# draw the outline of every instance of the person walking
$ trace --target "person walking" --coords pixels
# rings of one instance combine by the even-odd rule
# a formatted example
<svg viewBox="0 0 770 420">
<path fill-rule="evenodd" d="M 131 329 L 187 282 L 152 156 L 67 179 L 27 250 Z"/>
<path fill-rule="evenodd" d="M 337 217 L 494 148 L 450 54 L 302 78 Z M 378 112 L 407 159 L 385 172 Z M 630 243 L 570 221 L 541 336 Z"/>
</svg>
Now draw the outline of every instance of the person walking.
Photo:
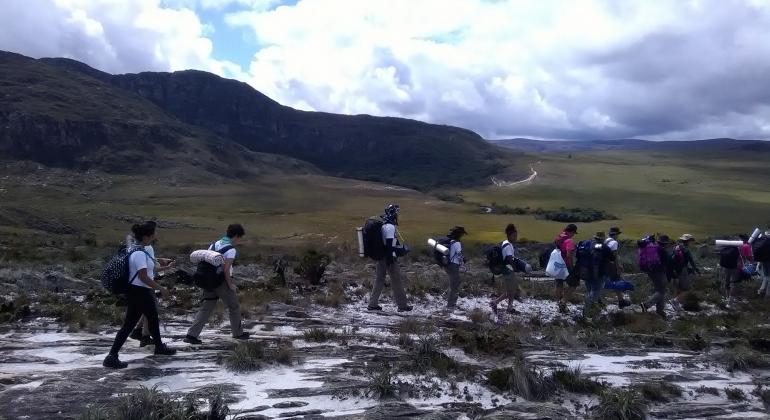
<svg viewBox="0 0 770 420">
<path fill-rule="evenodd" d="M 758 296 L 762 297 L 763 296 L 770 298 L 770 262 L 763 261 L 759 263 L 758 270 L 762 277 L 762 282 L 760 288 L 757 292 Z M 765 233 L 761 236 L 770 237 L 770 230 L 763 232 Z"/>
<path fill-rule="evenodd" d="M 671 260 L 674 270 L 673 276 L 676 280 L 676 291 L 675 296 L 671 301 L 673 308 L 678 311 L 682 311 L 681 302 L 683 298 L 692 288 L 692 282 L 691 278 L 692 274 L 700 275 L 700 271 L 696 265 L 689 247 L 690 243 L 694 242 L 694 237 L 690 234 L 684 234 L 678 239 L 678 243 L 675 247 L 671 255 Z"/>
<path fill-rule="evenodd" d="M 584 280 L 586 289 L 585 299 L 583 309 L 583 313 L 584 317 L 590 317 L 600 311 L 599 302 L 604 277 L 603 266 L 603 261 L 608 253 L 605 243 L 606 237 L 605 232 L 597 232 L 591 241 L 582 241 L 578 244 L 576 265 L 580 278 Z"/>
<path fill-rule="evenodd" d="M 504 264 L 502 273 L 503 285 L 505 290 L 498 298 L 491 301 L 490 305 L 494 313 L 497 313 L 497 309 L 500 302 L 508 299 L 507 312 L 512 314 L 517 312 L 513 306 L 513 300 L 519 297 L 520 291 L 516 274 L 514 269 L 515 263 L 515 249 L 514 244 L 517 240 L 518 234 L 517 227 L 513 224 L 508 224 L 505 229 L 506 240 L 501 243 L 501 247 Z"/>
<path fill-rule="evenodd" d="M 575 267 L 575 257 L 576 245 L 573 239 L 577 232 L 577 226 L 574 224 L 568 224 L 563 231 L 558 234 L 554 241 L 557 248 L 560 252 L 569 272 L 569 276 L 565 280 L 555 279 L 555 296 L 558 306 L 559 312 L 563 313 L 567 313 L 567 302 L 571 296 L 572 292 L 579 284 L 579 277 Z M 565 283 L 567 283 L 568 288 L 565 292 Z"/>
<path fill-rule="evenodd" d="M 644 239 L 644 244 L 639 250 L 639 255 L 640 269 L 647 273 L 653 285 L 654 293 L 645 301 L 640 304 L 643 312 L 647 312 L 648 308 L 655 305 L 657 314 L 665 319 L 666 317 L 665 310 L 666 286 L 670 264 L 667 251 L 665 247 L 670 245 L 670 239 L 667 235 L 661 234 L 656 241 L 654 234 Z"/>
<path fill-rule="evenodd" d="M 739 283 L 747 276 L 743 270 L 746 265 L 753 263 L 753 254 L 751 245 L 749 243 L 749 235 L 742 234 L 738 236 L 743 243 L 738 248 L 738 257 L 735 269 L 726 269 L 726 275 L 725 288 L 728 299 L 726 307 L 731 310 L 735 308 L 735 303 L 737 296 L 739 293 Z"/>
<path fill-rule="evenodd" d="M 447 300 L 447 311 L 452 311 L 456 309 L 460 286 L 460 271 L 465 262 L 462 252 L 462 245 L 460 241 L 467 233 L 464 227 L 460 226 L 455 226 L 449 232 L 447 236 L 450 240 L 449 251 L 447 258 L 447 263 L 445 270 L 449 279 L 449 290 Z"/>
<path fill-rule="evenodd" d="M 618 259 L 620 244 L 618 239 L 622 232 L 619 227 L 613 226 L 608 230 L 608 238 L 604 241 L 606 254 L 603 256 L 601 271 L 604 282 L 615 282 L 622 279 L 622 268 Z M 625 298 L 623 291 L 617 290 L 615 291 L 618 307 L 622 309 L 632 304 Z"/>
<path fill-rule="evenodd" d="M 383 310 L 379 303 L 379 299 L 385 284 L 386 275 L 390 276 L 393 297 L 399 312 L 406 312 L 410 311 L 414 308 L 408 304 L 406 294 L 403 286 L 398 258 L 406 254 L 406 248 L 400 242 L 397 228 L 400 209 L 397 204 L 390 204 L 385 209 L 384 213 L 381 217 L 383 222 L 382 229 L 382 238 L 385 248 L 385 257 L 378 261 L 374 286 L 368 304 L 368 310 L 376 311 Z"/>
<path fill-rule="evenodd" d="M 237 252 L 235 247 L 245 235 L 245 231 L 241 224 L 230 224 L 227 229 L 226 235 L 214 243 L 210 245 L 209 249 L 223 254 L 224 262 L 218 269 L 217 274 L 223 278 L 220 285 L 213 289 L 204 289 L 202 295 L 202 303 L 193 323 L 189 329 L 183 341 L 190 344 L 201 344 L 202 342 L 199 338 L 201 332 L 211 315 L 219 299 L 223 301 L 228 309 L 232 337 L 241 340 L 248 339 L 251 334 L 243 331 L 240 308 L 237 292 L 237 288 L 232 278 L 233 265 Z"/>
<path fill-rule="evenodd" d="M 132 226 L 132 231 L 136 246 L 132 246 L 129 250 L 129 284 L 126 291 L 127 308 L 123 325 L 116 335 L 112 346 L 102 365 L 108 368 L 119 369 L 127 367 L 128 363 L 120 361 L 119 352 L 132 330 L 143 314 L 147 319 L 151 336 L 155 346 L 154 351 L 155 355 L 174 355 L 177 351 L 170 348 L 163 343 L 161 339 L 157 306 L 153 290 L 160 290 L 166 299 L 170 296 L 169 290 L 154 281 L 155 273 L 155 262 L 144 248 L 155 240 L 156 234 L 156 224 L 148 222 Z"/>
</svg>

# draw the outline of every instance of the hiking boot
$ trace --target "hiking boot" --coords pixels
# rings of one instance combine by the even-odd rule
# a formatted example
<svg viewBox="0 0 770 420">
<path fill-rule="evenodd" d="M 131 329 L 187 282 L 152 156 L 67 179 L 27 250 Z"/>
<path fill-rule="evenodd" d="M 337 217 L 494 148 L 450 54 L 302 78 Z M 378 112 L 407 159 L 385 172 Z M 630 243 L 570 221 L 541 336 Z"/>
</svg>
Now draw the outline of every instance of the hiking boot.
<svg viewBox="0 0 770 420">
<path fill-rule="evenodd" d="M 110 354 L 103 360 L 103 366 L 109 368 L 116 369 L 120 369 L 127 368 L 128 364 L 119 360 L 118 356 Z"/>
<path fill-rule="evenodd" d="M 201 343 L 203 342 L 199 339 L 195 337 L 189 335 L 185 335 L 187 336 L 182 340 L 186 343 L 197 345 L 203 344 Z"/>
<path fill-rule="evenodd" d="M 367 310 L 372 311 L 382 311 L 382 307 L 379 305 L 371 305 L 367 307 Z"/>
<path fill-rule="evenodd" d="M 631 302 L 627 300 L 623 299 L 618 302 L 618 306 L 621 310 L 622 309 L 631 305 Z"/>
<path fill-rule="evenodd" d="M 676 299 L 672 299 L 671 302 L 672 307 L 673 307 L 676 312 L 682 312 L 683 310 L 682 306 L 681 305 Z"/>
<path fill-rule="evenodd" d="M 492 302 L 490 302 L 490 306 L 494 314 L 497 314 L 497 305 Z"/>
<path fill-rule="evenodd" d="M 134 329 L 129 336 L 131 339 L 139 341 L 143 338 L 142 329 L 140 328 L 136 328 L 138 329 Z"/>
<path fill-rule="evenodd" d="M 154 344 L 154 341 L 151 336 L 142 336 L 139 341 L 140 345 L 140 347 L 144 347 L 148 345 Z"/>
<path fill-rule="evenodd" d="M 243 332 L 239 335 L 234 337 L 236 339 L 241 340 L 245 340 L 249 338 L 250 337 L 250 333 L 246 332 Z"/>
<path fill-rule="evenodd" d="M 407 305 L 408 306 L 400 307 L 398 308 L 398 312 L 409 312 L 413 310 L 413 306 Z"/>
<path fill-rule="evenodd" d="M 171 348 L 164 344 L 155 347 L 154 354 L 157 355 L 169 355 L 167 356 L 175 355 L 177 351 L 176 350 Z"/>
<path fill-rule="evenodd" d="M 559 313 L 564 314 L 568 314 L 569 312 L 567 306 L 568 305 L 564 302 L 559 302 L 558 307 L 558 309 Z"/>
</svg>

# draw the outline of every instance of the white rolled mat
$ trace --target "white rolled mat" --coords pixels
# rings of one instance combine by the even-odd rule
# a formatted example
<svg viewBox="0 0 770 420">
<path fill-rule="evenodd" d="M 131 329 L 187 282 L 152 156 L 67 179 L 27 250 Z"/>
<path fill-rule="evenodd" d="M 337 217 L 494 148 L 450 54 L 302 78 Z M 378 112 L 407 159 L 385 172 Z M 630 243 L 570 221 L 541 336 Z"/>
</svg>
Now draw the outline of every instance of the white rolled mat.
<svg viewBox="0 0 770 420">
<path fill-rule="evenodd" d="M 438 251 L 444 255 L 448 255 L 449 251 L 449 250 L 450 249 L 445 246 L 440 244 L 435 240 L 431 238 L 430 237 L 427 241 L 428 246 Z"/>
<path fill-rule="evenodd" d="M 224 262 L 224 256 L 218 252 L 210 250 L 195 250 L 190 255 L 190 259 L 191 263 L 196 264 L 203 261 L 215 266 L 221 266 Z"/>
</svg>

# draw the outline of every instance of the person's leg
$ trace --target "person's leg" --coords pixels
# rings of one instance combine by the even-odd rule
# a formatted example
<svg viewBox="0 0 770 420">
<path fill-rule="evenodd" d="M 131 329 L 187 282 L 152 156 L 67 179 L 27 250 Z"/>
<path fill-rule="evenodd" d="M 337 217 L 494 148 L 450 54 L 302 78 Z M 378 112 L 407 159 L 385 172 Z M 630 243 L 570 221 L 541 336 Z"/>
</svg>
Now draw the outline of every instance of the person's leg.
<svg viewBox="0 0 770 420">
<path fill-rule="evenodd" d="M 198 338 L 201 332 L 208 320 L 216 305 L 219 296 L 212 290 L 203 290 L 201 301 L 201 306 L 190 328 L 188 329 L 187 336 Z"/>
<path fill-rule="evenodd" d="M 377 307 L 381 293 L 384 287 L 385 278 L 387 269 L 386 261 L 384 259 L 377 262 L 376 271 L 376 276 L 372 291 L 370 297 L 368 305 L 371 308 Z"/>
<path fill-rule="evenodd" d="M 402 282 L 400 268 L 398 262 L 395 262 L 387 267 L 391 280 L 391 286 L 393 294 L 394 301 L 396 302 L 398 308 L 400 309 L 408 307 L 407 299 Z"/>
<path fill-rule="evenodd" d="M 163 345 L 160 333 L 158 312 L 154 292 L 150 289 L 146 289 L 140 294 L 139 299 L 142 313 L 147 322 L 149 331 L 155 345 L 157 349 Z"/>
<path fill-rule="evenodd" d="M 451 308 L 455 308 L 459 293 L 460 283 L 459 266 L 456 264 L 449 264 L 446 268 L 449 280 L 449 291 L 447 301 L 447 307 L 451 309 Z"/>
<path fill-rule="evenodd" d="M 655 300 L 656 310 L 659 314 L 663 314 L 665 309 L 666 287 L 666 276 L 665 272 L 656 272 L 654 284 L 656 292 L 657 297 Z"/>
<path fill-rule="evenodd" d="M 762 283 L 758 292 L 758 296 L 765 296 L 770 297 L 770 263 L 763 262 L 761 264 L 761 268 L 760 272 L 762 276 Z"/>
<path fill-rule="evenodd" d="M 129 290 L 127 292 L 127 303 L 126 316 L 123 325 L 116 335 L 113 344 L 109 353 L 110 355 L 117 356 L 131 331 L 137 323 L 142 314 L 140 299 L 137 294 L 137 293 L 131 289 L 138 288 L 137 286 L 129 286 Z"/>
<path fill-rule="evenodd" d="M 735 303 L 739 289 L 738 285 L 740 280 L 741 270 L 739 269 L 731 270 L 730 278 L 728 294 L 728 304 L 731 308 Z"/>
<path fill-rule="evenodd" d="M 506 290 L 505 294 L 508 302 L 507 310 L 510 312 L 514 312 L 513 303 L 515 297 L 518 289 L 518 276 L 513 272 L 504 275 L 504 282 Z"/>
<path fill-rule="evenodd" d="M 231 333 L 233 337 L 238 337 L 243 334 L 242 325 L 241 314 L 238 297 L 236 293 L 228 287 L 226 283 L 224 283 L 214 290 L 222 300 L 228 309 L 231 329 Z"/>
</svg>

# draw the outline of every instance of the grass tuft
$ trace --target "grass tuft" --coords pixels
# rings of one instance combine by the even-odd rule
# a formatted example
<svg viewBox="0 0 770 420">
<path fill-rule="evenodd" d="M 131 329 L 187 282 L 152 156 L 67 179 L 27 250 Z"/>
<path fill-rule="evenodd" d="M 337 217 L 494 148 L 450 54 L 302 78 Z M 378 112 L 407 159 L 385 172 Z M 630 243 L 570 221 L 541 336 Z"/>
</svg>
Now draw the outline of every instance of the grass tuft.
<svg viewBox="0 0 770 420">
<path fill-rule="evenodd" d="M 528 400 L 537 401 L 543 401 L 547 399 L 555 393 L 557 389 L 557 384 L 551 375 L 546 375 L 541 371 L 532 366 L 523 359 L 518 359 L 512 367 L 493 369 L 488 375 L 488 383 L 495 388 L 505 391 L 510 391 Z"/>
<path fill-rule="evenodd" d="M 646 419 L 647 407 L 643 397 L 636 389 L 609 388 L 600 395 L 600 403 L 592 409 L 593 417 L 598 420 L 642 420 Z"/>
<path fill-rule="evenodd" d="M 310 329 L 303 332 L 303 337 L 306 341 L 313 342 L 325 342 L 333 340 L 339 338 L 339 334 L 331 330 L 322 328 L 314 328 L 316 327 Z"/>
<path fill-rule="evenodd" d="M 726 395 L 728 400 L 738 402 L 744 401 L 748 398 L 746 394 L 742 389 L 738 388 L 731 388 L 729 387 L 724 389 Z"/>
<path fill-rule="evenodd" d="M 681 397 L 683 392 L 682 388 L 674 384 L 663 381 L 650 381 L 639 385 L 636 387 L 647 401 L 656 402 L 668 402 L 675 398 Z"/>
<path fill-rule="evenodd" d="M 555 370 L 552 374 L 553 380 L 563 389 L 570 392 L 586 394 L 599 394 L 606 388 L 605 384 L 597 381 L 588 377 L 583 374 L 580 366 L 568 367 Z"/>
</svg>

